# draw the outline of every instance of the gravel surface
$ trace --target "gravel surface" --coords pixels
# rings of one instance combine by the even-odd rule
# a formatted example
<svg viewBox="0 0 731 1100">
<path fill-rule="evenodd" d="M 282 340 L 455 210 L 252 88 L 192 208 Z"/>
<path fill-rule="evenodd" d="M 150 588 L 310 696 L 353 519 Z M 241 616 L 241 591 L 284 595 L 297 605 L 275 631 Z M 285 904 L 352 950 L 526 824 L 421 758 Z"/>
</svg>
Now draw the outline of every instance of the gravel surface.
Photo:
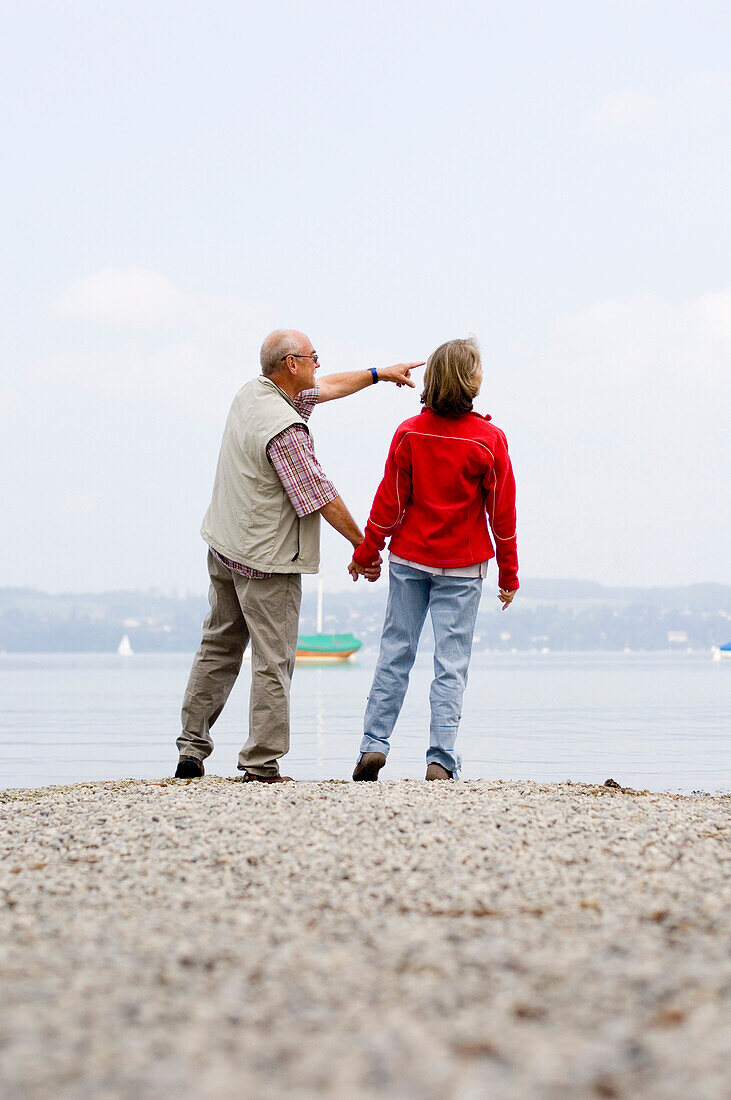
<svg viewBox="0 0 731 1100">
<path fill-rule="evenodd" d="M 577 1097 L 728 1099 L 731 1094 L 731 797 L 663 795 L 570 784 L 475 782 L 307 782 L 267 787 L 210 777 L 195 781 L 99 783 L 0 793 L 0 1094 L 4 1097 L 359 1097 L 570 1100 Z"/>
</svg>

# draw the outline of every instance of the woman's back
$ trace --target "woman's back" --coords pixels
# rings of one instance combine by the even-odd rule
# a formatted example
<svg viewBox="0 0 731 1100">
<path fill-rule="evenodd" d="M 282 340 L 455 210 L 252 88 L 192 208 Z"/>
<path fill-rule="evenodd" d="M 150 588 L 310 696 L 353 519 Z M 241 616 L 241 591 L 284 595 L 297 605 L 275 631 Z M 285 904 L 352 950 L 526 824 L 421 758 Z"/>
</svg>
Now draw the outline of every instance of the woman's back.
<svg viewBox="0 0 731 1100">
<path fill-rule="evenodd" d="M 366 529 L 366 538 L 355 560 L 375 557 L 390 535 L 390 551 L 402 558 L 435 567 L 452 568 L 486 561 L 495 556 L 487 525 L 487 514 L 497 541 L 502 586 L 509 587 L 517 577 L 517 553 L 515 547 L 515 488 L 505 436 L 488 418 L 471 411 L 457 417 L 444 417 L 427 408 L 398 427 L 390 448 L 383 479 L 376 495 Z"/>
</svg>

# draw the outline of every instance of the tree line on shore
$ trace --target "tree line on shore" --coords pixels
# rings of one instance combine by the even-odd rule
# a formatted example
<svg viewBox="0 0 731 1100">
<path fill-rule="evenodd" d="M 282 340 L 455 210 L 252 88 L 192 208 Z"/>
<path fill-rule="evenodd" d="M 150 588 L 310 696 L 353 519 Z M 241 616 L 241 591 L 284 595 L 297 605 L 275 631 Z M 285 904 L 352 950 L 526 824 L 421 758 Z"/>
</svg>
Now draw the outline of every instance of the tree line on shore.
<svg viewBox="0 0 731 1100">
<path fill-rule="evenodd" d="M 590 582 L 572 581 L 528 580 L 522 586 L 519 599 L 506 615 L 486 589 L 477 623 L 475 649 L 506 651 L 596 651 L 702 649 L 731 640 L 731 587 L 713 584 L 668 588 L 609 588 Z M 201 623 L 208 607 L 205 595 L 168 595 L 158 591 L 91 594 L 50 594 L 27 588 L 0 588 L 0 652 L 114 652 L 126 633 L 135 652 L 192 652 L 199 644 Z M 325 632 L 353 631 L 366 647 L 378 645 L 386 595 L 386 585 L 334 592 L 326 596 Z M 300 632 L 313 633 L 316 628 L 316 598 L 313 586 L 305 587 Z"/>
</svg>

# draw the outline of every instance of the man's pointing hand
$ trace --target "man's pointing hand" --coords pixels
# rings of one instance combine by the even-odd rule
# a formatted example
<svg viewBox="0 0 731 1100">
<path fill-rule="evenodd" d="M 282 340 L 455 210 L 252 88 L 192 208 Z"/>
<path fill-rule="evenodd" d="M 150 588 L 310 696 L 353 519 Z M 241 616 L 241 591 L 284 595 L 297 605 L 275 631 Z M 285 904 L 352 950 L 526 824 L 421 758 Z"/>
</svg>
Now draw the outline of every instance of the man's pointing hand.
<svg viewBox="0 0 731 1100">
<path fill-rule="evenodd" d="M 394 383 L 399 387 L 405 385 L 415 389 L 415 384 L 410 378 L 411 370 L 423 366 L 425 361 L 401 363 L 383 368 L 378 368 L 377 371 L 379 381 L 389 381 Z"/>
</svg>

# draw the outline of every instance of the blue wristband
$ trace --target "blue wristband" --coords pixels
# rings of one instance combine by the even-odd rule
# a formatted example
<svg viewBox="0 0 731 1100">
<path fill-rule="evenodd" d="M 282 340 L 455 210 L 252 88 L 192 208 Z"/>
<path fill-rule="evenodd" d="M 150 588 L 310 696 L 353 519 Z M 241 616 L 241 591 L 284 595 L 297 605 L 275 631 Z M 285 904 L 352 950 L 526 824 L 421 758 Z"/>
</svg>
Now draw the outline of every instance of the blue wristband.
<svg viewBox="0 0 731 1100">
<path fill-rule="evenodd" d="M 373 384 L 377 384 L 379 380 L 376 368 L 370 368 L 373 380 Z"/>
</svg>

